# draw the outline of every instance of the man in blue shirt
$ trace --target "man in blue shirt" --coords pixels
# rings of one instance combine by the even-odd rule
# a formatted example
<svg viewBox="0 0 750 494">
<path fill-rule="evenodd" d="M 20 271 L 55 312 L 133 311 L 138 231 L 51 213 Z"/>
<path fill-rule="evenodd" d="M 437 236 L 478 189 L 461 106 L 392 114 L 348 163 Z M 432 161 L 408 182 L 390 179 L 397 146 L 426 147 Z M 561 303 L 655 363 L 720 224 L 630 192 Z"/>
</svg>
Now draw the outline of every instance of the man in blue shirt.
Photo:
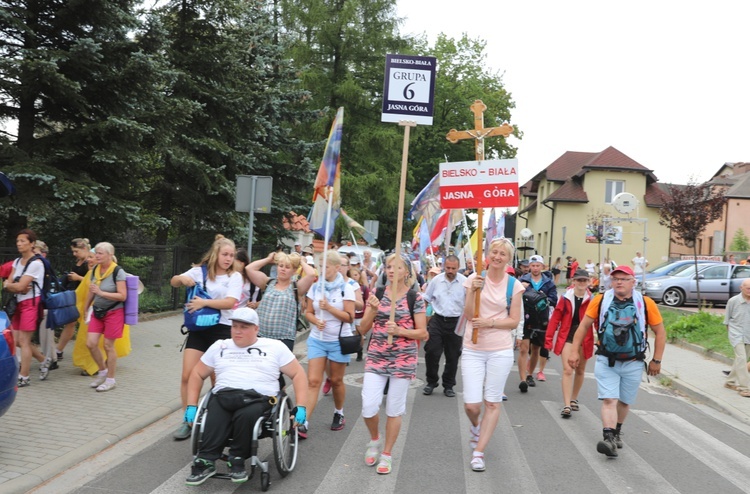
<svg viewBox="0 0 750 494">
<path fill-rule="evenodd" d="M 441 355 L 445 353 L 445 365 L 442 377 L 445 396 L 452 397 L 456 396 L 453 388 L 456 383 L 456 374 L 462 347 L 462 337 L 455 333 L 456 326 L 463 311 L 466 294 L 463 284 L 466 279 L 463 275 L 458 274 L 459 260 L 455 255 L 449 255 L 444 262 L 444 272 L 436 276 L 428 285 L 424 297 L 426 301 L 432 305 L 434 313 L 428 325 L 429 338 L 425 345 L 426 379 L 427 383 L 422 392 L 430 396 L 439 383 L 439 378 L 438 374 Z"/>
</svg>

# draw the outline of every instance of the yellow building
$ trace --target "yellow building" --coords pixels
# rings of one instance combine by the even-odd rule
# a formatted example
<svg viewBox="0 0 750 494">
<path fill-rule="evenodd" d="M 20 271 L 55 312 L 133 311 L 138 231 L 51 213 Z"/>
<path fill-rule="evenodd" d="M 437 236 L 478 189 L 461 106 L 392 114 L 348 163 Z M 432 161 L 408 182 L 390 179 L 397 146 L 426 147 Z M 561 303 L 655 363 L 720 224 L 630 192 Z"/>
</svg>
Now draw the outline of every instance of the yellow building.
<svg viewBox="0 0 750 494">
<path fill-rule="evenodd" d="M 620 264 L 630 265 L 637 252 L 643 252 L 652 268 L 668 259 L 670 242 L 669 229 L 659 224 L 659 209 L 665 196 L 652 171 L 612 147 L 599 153 L 566 152 L 520 188 L 520 202 L 516 225 L 517 244 L 520 258 L 526 258 L 535 253 L 542 255 L 551 264 L 560 256 L 564 262 L 566 256 L 575 257 L 582 268 L 590 258 L 595 263 L 607 257 Z M 612 205 L 612 199 L 621 192 L 633 193 L 639 206 L 630 214 L 619 213 Z M 606 232 L 602 227 L 606 223 Z"/>
</svg>

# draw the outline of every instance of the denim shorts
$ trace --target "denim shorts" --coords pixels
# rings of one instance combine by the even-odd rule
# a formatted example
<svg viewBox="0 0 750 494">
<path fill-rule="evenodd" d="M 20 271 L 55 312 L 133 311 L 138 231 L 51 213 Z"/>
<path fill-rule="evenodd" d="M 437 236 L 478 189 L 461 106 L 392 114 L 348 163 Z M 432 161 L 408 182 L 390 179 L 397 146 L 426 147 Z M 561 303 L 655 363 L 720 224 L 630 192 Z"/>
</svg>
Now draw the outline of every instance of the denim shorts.
<svg viewBox="0 0 750 494">
<path fill-rule="evenodd" d="M 598 399 L 616 399 L 628 405 L 634 404 L 644 369 L 644 364 L 643 360 L 627 361 L 623 362 L 619 361 L 615 362 L 614 367 L 609 367 L 608 358 L 597 354 L 595 366 L 595 375 L 597 383 L 598 395 Z"/>
<path fill-rule="evenodd" d="M 317 358 L 326 358 L 331 361 L 339 363 L 350 363 L 350 355 L 343 355 L 341 352 L 341 348 L 338 340 L 334 341 L 324 341 L 308 337 L 307 342 L 307 350 L 308 361 Z"/>
</svg>

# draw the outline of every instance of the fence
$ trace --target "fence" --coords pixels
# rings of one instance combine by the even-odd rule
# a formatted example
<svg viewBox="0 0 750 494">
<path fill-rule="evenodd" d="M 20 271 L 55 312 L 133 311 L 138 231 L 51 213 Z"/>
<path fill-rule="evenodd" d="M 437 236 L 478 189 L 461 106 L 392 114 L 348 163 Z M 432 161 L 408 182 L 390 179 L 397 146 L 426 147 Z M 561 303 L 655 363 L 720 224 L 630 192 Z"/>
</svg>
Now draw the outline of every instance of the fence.
<svg viewBox="0 0 750 494">
<path fill-rule="evenodd" d="M 181 246 L 166 246 L 142 244 L 114 244 L 118 263 L 126 272 L 138 276 L 146 289 L 139 298 L 140 312 L 156 312 L 178 308 L 183 303 L 185 294 L 184 288 L 172 288 L 169 283 L 172 276 L 186 271 L 195 263 L 199 262 L 206 249 Z M 74 260 L 70 251 L 50 246 L 50 252 L 47 257 L 59 277 L 71 270 Z M 13 247 L 0 247 L 0 264 L 18 258 L 18 251 Z M 273 248 L 264 245 L 254 246 L 255 259 L 266 255 Z"/>
</svg>

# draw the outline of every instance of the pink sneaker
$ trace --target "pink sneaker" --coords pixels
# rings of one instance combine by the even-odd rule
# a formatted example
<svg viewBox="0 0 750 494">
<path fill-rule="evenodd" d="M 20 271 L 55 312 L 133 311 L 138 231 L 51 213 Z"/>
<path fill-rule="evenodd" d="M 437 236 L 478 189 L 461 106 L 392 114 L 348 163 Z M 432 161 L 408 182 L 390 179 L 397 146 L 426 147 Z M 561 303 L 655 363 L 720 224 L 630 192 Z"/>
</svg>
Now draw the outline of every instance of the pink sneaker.
<svg viewBox="0 0 750 494">
<path fill-rule="evenodd" d="M 542 373 L 541 371 L 537 373 L 537 380 L 542 382 L 546 381 L 546 377 L 543 372 Z"/>
<path fill-rule="evenodd" d="M 330 392 L 332 388 L 332 384 L 330 379 L 327 378 L 322 388 L 322 391 L 324 395 L 328 395 Z"/>
</svg>

